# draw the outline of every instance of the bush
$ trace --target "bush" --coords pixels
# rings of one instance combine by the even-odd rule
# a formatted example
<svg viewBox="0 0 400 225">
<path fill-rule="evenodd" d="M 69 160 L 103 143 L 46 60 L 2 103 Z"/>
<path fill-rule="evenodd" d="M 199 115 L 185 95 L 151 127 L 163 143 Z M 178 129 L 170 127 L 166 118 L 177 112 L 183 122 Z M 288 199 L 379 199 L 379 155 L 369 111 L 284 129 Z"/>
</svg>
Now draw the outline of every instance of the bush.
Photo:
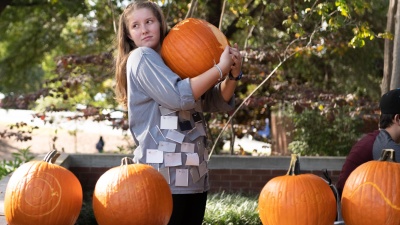
<svg viewBox="0 0 400 225">
<path fill-rule="evenodd" d="M 292 109 L 288 111 L 288 115 L 292 120 L 295 128 L 293 132 L 293 142 L 289 144 L 289 149 L 293 153 L 298 153 L 302 155 L 307 155 L 344 156 L 348 154 L 352 146 L 361 135 L 361 127 L 363 123 L 362 119 L 357 116 L 353 116 L 351 107 L 346 106 L 333 109 L 328 112 L 324 112 L 318 108 L 314 109 L 306 109 L 300 113 L 296 113 Z"/>
<path fill-rule="evenodd" d="M 12 160 L 8 160 L 2 159 L 4 160 L 0 162 L 0 179 L 16 170 L 20 165 L 33 159 L 34 157 L 31 153 L 29 149 L 31 148 L 29 147 L 27 147 L 29 148 L 17 150 L 19 151 L 15 153 L 12 153 L 13 158 Z"/>
</svg>

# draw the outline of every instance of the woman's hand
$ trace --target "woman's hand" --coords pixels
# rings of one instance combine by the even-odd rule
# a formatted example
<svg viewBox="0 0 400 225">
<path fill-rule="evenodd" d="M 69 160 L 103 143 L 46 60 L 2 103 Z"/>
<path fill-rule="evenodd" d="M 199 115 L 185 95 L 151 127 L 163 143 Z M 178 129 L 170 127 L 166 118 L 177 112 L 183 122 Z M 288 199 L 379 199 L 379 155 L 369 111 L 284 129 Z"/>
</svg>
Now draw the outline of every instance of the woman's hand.
<svg viewBox="0 0 400 225">
<path fill-rule="evenodd" d="M 235 78 L 239 76 L 241 72 L 242 61 L 242 57 L 238 48 L 237 42 L 236 44 L 235 42 L 234 47 L 230 47 L 230 49 L 229 51 L 232 56 L 233 63 L 230 69 L 230 71 L 233 77 L 235 77 Z"/>
<path fill-rule="evenodd" d="M 220 57 L 220 61 L 219 61 L 218 65 L 221 69 L 223 73 L 223 75 L 227 75 L 231 69 L 232 66 L 234 62 L 233 57 L 234 59 L 234 55 L 232 54 L 231 53 L 231 48 L 230 46 L 226 46 Z"/>
<path fill-rule="evenodd" d="M 228 72 L 230 71 L 230 74 L 229 79 L 225 79 L 221 84 L 221 94 L 224 100 L 228 103 L 231 99 L 234 94 L 235 89 L 237 84 L 237 80 L 241 79 L 235 79 L 240 76 L 241 72 L 242 61 L 242 57 L 238 48 L 238 46 L 236 42 L 233 46 L 234 47 L 229 47 L 229 56 L 231 57 L 231 61 L 232 63 L 230 64 Z"/>
</svg>

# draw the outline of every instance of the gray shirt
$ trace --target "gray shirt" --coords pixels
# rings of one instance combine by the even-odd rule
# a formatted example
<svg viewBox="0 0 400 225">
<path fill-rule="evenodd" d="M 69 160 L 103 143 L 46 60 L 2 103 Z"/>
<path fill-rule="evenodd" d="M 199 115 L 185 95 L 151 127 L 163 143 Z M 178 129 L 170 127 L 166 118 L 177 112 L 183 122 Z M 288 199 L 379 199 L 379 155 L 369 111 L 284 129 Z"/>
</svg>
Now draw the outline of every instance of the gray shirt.
<svg viewBox="0 0 400 225">
<path fill-rule="evenodd" d="M 383 129 L 381 129 L 380 132 L 376 138 L 373 147 L 373 158 L 374 160 L 378 160 L 380 158 L 382 150 L 385 149 L 394 149 L 395 151 L 395 158 L 397 162 L 400 162 L 400 145 L 395 142 L 387 131 Z"/>
<path fill-rule="evenodd" d="M 182 79 L 167 67 L 159 54 L 149 47 L 140 47 L 131 52 L 127 62 L 128 113 L 130 130 L 137 146 L 134 152 L 134 162 L 139 163 L 146 163 L 151 165 L 162 173 L 169 183 L 173 194 L 201 193 L 209 189 L 207 164 L 208 154 L 206 143 L 206 129 L 204 120 L 201 112 L 207 112 L 228 111 L 234 109 L 234 97 L 227 104 L 222 97 L 219 83 L 205 93 L 198 102 L 194 100 L 190 84 L 190 79 Z M 162 154 L 162 162 L 153 163 L 154 158 L 146 154 Z"/>
</svg>

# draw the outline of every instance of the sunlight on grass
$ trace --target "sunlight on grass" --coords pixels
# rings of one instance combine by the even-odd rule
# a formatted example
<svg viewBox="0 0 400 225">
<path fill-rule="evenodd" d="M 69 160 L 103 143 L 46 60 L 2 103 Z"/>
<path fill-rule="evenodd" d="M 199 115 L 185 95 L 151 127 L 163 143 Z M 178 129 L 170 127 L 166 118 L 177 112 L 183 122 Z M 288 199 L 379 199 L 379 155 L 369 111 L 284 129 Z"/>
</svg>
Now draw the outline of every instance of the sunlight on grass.
<svg viewBox="0 0 400 225">
<path fill-rule="evenodd" d="M 240 193 L 234 194 L 230 194 L 223 192 L 219 193 L 209 194 L 206 209 L 203 225 L 262 225 L 257 209 L 258 203 L 258 196 L 252 195 L 248 195 Z"/>
</svg>

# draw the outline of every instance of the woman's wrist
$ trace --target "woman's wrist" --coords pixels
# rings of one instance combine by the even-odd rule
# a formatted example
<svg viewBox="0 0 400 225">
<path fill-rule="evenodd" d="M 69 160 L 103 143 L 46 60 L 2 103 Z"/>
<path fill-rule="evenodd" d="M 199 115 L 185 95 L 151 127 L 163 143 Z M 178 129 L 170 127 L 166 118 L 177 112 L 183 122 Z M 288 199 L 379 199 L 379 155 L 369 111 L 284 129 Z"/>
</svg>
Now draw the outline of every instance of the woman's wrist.
<svg viewBox="0 0 400 225">
<path fill-rule="evenodd" d="M 243 75 L 242 71 L 240 71 L 239 75 L 235 76 L 233 75 L 231 71 L 229 73 L 229 80 L 232 80 L 237 81 L 241 80 L 241 79 Z"/>
<path fill-rule="evenodd" d="M 214 67 L 217 68 L 218 72 L 219 72 L 219 76 L 218 81 L 221 81 L 222 80 L 224 76 L 223 77 L 223 73 L 219 65 L 218 64 L 214 64 Z"/>
<path fill-rule="evenodd" d="M 219 73 L 219 77 L 218 81 L 220 81 L 224 79 L 228 75 L 229 71 L 229 66 L 225 65 L 221 62 L 217 64 L 213 64 L 215 65 L 213 66 L 217 68 Z"/>
</svg>

